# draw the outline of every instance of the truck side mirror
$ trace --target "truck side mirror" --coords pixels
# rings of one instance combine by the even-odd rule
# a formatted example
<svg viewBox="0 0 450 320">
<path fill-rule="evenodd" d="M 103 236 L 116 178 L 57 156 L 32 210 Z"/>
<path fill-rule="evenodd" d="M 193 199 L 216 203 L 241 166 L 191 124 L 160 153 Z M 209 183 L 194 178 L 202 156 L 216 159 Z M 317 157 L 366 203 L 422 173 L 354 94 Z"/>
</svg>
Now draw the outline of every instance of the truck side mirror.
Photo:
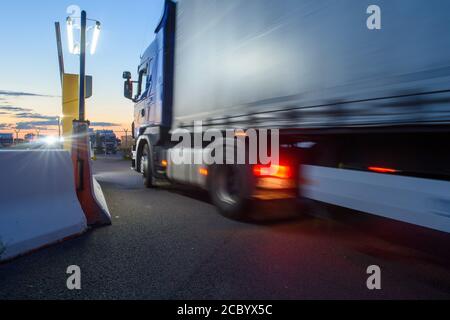
<svg viewBox="0 0 450 320">
<path fill-rule="evenodd" d="M 133 100 L 133 83 L 130 78 L 124 82 L 124 94 L 125 98 L 132 100 Z"/>
<path fill-rule="evenodd" d="M 127 80 L 131 80 L 132 76 L 131 77 L 131 72 L 127 71 L 126 71 L 124 72 L 123 73 L 123 79 Z"/>
</svg>

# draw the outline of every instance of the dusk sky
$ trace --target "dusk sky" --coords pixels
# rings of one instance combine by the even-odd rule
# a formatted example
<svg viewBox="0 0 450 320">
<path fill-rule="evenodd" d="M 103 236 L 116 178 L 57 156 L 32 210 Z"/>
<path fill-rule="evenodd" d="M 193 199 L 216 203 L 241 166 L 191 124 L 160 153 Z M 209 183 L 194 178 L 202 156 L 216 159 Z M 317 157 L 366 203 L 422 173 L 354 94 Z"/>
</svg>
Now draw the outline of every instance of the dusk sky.
<svg viewBox="0 0 450 320">
<path fill-rule="evenodd" d="M 129 70 L 135 75 L 140 55 L 153 39 L 153 32 L 161 17 L 164 0 L 139 0 L 125 1 L 103 0 L 17 0 L 15 1 L 3 1 L 1 5 L 0 22 L 1 55 L 0 64 L 0 132 L 14 132 L 14 128 L 22 128 L 21 136 L 28 132 L 34 132 L 36 128 L 41 128 L 45 134 L 57 134 L 55 116 L 61 114 L 61 93 L 54 27 L 55 20 L 61 22 L 66 72 L 71 73 L 78 73 L 78 57 L 68 53 L 67 45 L 66 26 L 67 8 L 71 5 L 77 5 L 88 12 L 88 17 L 102 22 L 102 30 L 96 55 L 87 57 L 87 73 L 94 77 L 94 96 L 87 100 L 87 116 L 90 121 L 102 127 L 110 127 L 116 131 L 131 127 L 133 108 L 133 103 L 123 98 L 123 88 L 122 71 Z"/>
</svg>

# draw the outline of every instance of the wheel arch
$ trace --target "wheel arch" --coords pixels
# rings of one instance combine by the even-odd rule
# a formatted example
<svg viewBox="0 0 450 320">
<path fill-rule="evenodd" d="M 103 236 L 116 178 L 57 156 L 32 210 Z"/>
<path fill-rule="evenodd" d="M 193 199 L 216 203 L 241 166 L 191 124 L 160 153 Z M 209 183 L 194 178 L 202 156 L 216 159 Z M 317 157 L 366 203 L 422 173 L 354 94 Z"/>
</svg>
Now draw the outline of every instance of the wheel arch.
<svg viewBox="0 0 450 320">
<path fill-rule="evenodd" d="M 151 143 L 149 137 L 148 137 L 144 135 L 140 137 L 139 138 L 137 143 L 136 154 L 136 171 L 140 173 L 141 169 L 141 158 L 143 150 L 145 145 L 149 145 L 151 151 Z"/>
</svg>

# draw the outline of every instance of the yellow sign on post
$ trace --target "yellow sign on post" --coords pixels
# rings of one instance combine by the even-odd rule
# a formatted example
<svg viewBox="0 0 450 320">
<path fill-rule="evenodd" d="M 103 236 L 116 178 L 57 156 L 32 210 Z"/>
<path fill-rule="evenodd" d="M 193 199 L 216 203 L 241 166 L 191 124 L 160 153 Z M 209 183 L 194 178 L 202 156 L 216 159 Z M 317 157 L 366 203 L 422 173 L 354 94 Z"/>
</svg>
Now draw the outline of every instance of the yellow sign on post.
<svg viewBox="0 0 450 320">
<path fill-rule="evenodd" d="M 79 76 L 74 74 L 64 74 L 63 79 L 63 93 L 62 97 L 63 109 L 63 116 L 62 123 L 64 142 L 64 150 L 71 150 L 72 146 L 71 138 L 73 133 L 73 121 L 77 119 L 79 114 L 79 101 L 78 97 L 79 93 Z"/>
<path fill-rule="evenodd" d="M 72 150 L 73 121 L 79 118 L 79 75 L 73 74 L 63 74 L 63 93 L 62 98 L 63 110 L 62 114 L 63 114 L 62 124 L 64 141 L 64 150 Z M 92 96 L 92 76 L 87 76 L 85 81 L 86 85 L 86 99 Z"/>
</svg>

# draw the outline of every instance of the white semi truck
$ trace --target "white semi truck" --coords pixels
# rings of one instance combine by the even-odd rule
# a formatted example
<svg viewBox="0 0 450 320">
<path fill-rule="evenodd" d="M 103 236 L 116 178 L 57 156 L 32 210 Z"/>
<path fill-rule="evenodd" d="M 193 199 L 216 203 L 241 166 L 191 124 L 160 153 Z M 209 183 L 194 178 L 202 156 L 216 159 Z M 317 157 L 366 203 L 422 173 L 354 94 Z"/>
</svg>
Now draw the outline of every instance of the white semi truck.
<svg viewBox="0 0 450 320">
<path fill-rule="evenodd" d="M 209 190 L 212 199 L 222 213 L 235 218 L 243 218 L 254 201 L 281 198 L 309 199 L 447 232 L 450 226 L 450 1 L 380 0 L 376 1 L 360 0 L 331 1 L 327 0 L 230 0 L 224 1 L 180 0 L 166 2 L 163 17 L 156 29 L 154 41 L 140 58 L 137 77 L 133 82 L 131 72 L 124 72 L 124 95 L 135 102 L 133 133 L 136 140 L 132 167 L 143 174 L 146 187 L 155 187 L 159 180 L 198 186 Z M 279 129 L 281 154 L 279 164 L 189 164 L 172 161 L 180 150 L 179 139 L 173 134 L 181 129 L 190 131 L 193 137 L 197 135 L 194 124 L 201 120 L 204 129 L 214 129 L 224 133 L 231 129 L 256 130 L 259 136 L 266 129 Z M 210 151 L 206 145 L 182 147 L 193 156 Z"/>
</svg>

